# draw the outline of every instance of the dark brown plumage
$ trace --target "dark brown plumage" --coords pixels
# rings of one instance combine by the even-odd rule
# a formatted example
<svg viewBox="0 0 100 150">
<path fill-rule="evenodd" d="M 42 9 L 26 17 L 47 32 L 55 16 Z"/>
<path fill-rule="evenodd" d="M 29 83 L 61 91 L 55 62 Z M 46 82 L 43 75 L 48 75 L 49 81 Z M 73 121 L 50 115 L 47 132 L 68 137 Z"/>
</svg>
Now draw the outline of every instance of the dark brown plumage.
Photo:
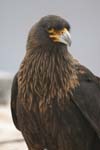
<svg viewBox="0 0 100 150">
<path fill-rule="evenodd" d="M 20 68 L 13 81 L 11 99 L 11 107 L 13 120 L 16 128 L 20 130 L 28 146 L 29 150 L 45 150 L 43 149 L 52 150 L 95 150 L 100 149 L 100 89 L 99 78 L 94 75 L 86 68 L 78 63 L 71 55 L 68 51 L 68 47 L 71 43 L 70 34 L 70 26 L 67 21 L 58 16 L 51 15 L 44 17 L 32 27 L 28 37 L 26 54 L 21 64 Z"/>
</svg>

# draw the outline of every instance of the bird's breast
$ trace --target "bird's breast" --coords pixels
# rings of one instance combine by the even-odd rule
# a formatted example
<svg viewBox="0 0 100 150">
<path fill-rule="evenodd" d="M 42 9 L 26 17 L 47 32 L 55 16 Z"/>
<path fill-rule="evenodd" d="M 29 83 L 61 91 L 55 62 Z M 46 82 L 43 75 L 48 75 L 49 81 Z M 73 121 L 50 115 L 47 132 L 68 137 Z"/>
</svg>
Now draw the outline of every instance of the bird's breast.
<svg viewBox="0 0 100 150">
<path fill-rule="evenodd" d="M 77 74 L 74 69 L 73 66 L 72 62 L 68 61 L 60 56 L 56 57 L 55 55 L 49 56 L 47 53 L 43 54 L 39 54 L 33 57 L 34 56 L 30 56 L 28 62 L 27 58 L 28 60 L 27 56 L 22 63 L 19 71 L 18 78 L 19 95 L 21 100 L 22 100 L 23 104 L 27 103 L 30 108 L 33 102 L 34 104 L 35 98 L 36 96 L 39 102 L 39 106 L 41 109 L 41 106 L 49 104 L 51 106 L 53 102 L 54 104 L 54 99 L 56 99 L 57 103 L 60 104 L 64 105 L 64 104 L 68 99 L 69 101 L 69 95 L 71 95 L 73 90 L 75 89 L 75 87 L 79 85 Z"/>
</svg>

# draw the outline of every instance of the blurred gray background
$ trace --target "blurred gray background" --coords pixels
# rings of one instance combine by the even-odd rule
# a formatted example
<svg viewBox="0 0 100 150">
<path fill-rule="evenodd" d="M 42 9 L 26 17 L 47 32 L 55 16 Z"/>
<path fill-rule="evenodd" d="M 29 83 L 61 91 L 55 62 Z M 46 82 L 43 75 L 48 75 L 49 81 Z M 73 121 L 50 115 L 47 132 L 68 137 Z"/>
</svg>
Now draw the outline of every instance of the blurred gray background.
<svg viewBox="0 0 100 150">
<path fill-rule="evenodd" d="M 83 64 L 90 68 L 92 72 L 99 76 L 100 76 L 100 0 L 0 0 L 0 70 L 1 70 L 13 73 L 17 72 L 18 69 L 23 57 L 25 53 L 25 49 L 27 37 L 29 30 L 34 23 L 44 15 L 53 14 L 59 15 L 63 17 L 69 21 L 71 25 L 72 29 L 71 31 L 72 37 L 72 41 L 73 41 L 71 49 L 70 47 L 70 52 Z"/>
</svg>

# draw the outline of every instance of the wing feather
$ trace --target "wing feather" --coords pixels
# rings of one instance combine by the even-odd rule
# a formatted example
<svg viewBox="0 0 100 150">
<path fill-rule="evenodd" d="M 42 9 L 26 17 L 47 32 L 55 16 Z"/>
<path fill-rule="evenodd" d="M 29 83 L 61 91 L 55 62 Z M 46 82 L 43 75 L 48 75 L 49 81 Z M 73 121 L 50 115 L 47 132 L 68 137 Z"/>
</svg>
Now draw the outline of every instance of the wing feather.
<svg viewBox="0 0 100 150">
<path fill-rule="evenodd" d="M 17 101 L 18 91 L 18 87 L 17 74 L 16 74 L 13 80 L 11 91 L 11 110 L 13 121 L 17 129 L 19 129 L 17 118 L 17 114 L 16 109 Z"/>
<path fill-rule="evenodd" d="M 78 70 L 82 70 L 80 71 L 79 72 L 79 78 L 80 86 L 75 89 L 73 96 L 73 101 L 76 105 L 79 110 L 80 110 L 83 115 L 88 121 L 94 129 L 100 139 L 100 83 L 98 81 L 99 78 L 93 75 L 87 68 L 80 66 L 78 66 Z"/>
</svg>

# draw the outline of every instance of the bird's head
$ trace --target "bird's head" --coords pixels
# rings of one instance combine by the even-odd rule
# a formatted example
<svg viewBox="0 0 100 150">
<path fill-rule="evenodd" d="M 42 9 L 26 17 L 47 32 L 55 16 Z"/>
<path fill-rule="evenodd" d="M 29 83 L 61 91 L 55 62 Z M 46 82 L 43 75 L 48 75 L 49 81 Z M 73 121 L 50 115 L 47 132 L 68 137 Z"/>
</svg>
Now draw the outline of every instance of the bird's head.
<svg viewBox="0 0 100 150">
<path fill-rule="evenodd" d="M 48 15 L 50 16 L 46 16 L 40 19 L 39 22 L 36 23 L 32 28 L 29 34 L 28 43 L 30 40 L 32 45 L 32 41 L 33 39 L 33 43 L 37 41 L 40 45 L 43 44 L 43 45 L 48 44 L 48 42 L 53 44 L 57 44 L 59 43 L 64 45 L 71 46 L 71 41 L 70 30 L 70 26 L 68 22 L 62 18 L 58 16 L 52 15 Z"/>
</svg>

